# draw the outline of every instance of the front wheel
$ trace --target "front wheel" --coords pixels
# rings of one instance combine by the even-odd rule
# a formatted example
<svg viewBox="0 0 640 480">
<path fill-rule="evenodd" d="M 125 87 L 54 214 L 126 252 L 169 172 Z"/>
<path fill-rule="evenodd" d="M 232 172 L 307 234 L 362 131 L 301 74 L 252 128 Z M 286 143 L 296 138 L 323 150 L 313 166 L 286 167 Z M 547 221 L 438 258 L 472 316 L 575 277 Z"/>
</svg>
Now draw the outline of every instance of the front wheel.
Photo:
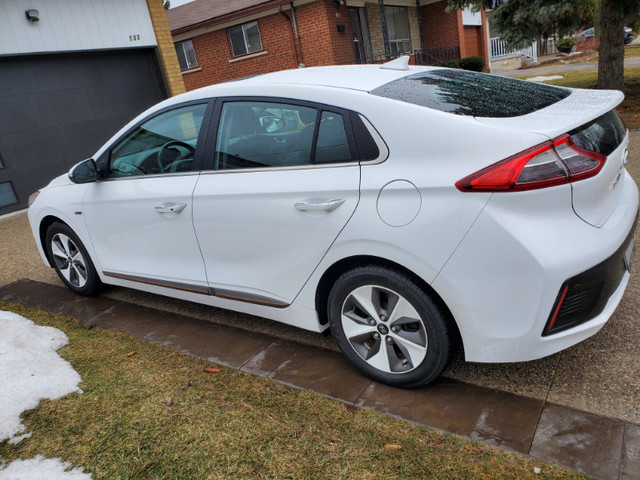
<svg viewBox="0 0 640 480">
<path fill-rule="evenodd" d="M 449 328 L 444 311 L 407 275 L 389 268 L 372 265 L 353 269 L 344 273 L 336 282 L 329 295 L 328 304 L 329 321 L 332 333 L 342 351 L 359 370 L 374 380 L 399 387 L 418 387 L 433 381 L 442 373 L 449 359 L 451 347 Z"/>
<path fill-rule="evenodd" d="M 46 236 L 46 246 L 49 258 L 58 275 L 68 288 L 76 293 L 87 296 L 96 294 L 100 285 L 100 280 L 95 268 L 84 246 L 73 230 L 65 224 L 56 221 L 48 228 Z"/>
</svg>

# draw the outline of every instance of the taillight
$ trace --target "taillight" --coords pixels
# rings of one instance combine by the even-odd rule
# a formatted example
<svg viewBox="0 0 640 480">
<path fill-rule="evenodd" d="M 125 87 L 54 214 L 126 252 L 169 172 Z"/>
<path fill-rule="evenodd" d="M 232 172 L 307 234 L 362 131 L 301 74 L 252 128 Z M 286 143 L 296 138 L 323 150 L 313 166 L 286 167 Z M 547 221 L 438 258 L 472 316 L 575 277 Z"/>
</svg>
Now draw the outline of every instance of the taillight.
<svg viewBox="0 0 640 480">
<path fill-rule="evenodd" d="M 582 148 L 575 144 L 569 135 L 564 135 L 552 141 L 548 141 L 519 153 L 472 174 L 456 183 L 456 187 L 463 192 L 474 191 L 494 192 L 531 190 L 573 182 L 594 176 L 601 170 L 606 160 L 605 156 Z"/>
</svg>

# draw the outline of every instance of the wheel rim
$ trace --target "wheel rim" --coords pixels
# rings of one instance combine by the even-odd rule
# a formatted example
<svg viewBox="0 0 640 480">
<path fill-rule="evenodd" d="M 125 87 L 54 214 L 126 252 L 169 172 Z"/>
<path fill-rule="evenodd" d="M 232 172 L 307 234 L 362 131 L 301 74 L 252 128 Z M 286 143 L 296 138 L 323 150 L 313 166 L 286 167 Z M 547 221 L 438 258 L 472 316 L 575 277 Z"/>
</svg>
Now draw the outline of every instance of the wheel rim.
<svg viewBox="0 0 640 480">
<path fill-rule="evenodd" d="M 75 287 L 81 288 L 88 282 L 88 276 L 85 258 L 73 240 L 69 236 L 59 233 L 54 235 L 51 241 L 52 253 L 55 264 L 57 269 L 67 282 Z"/>
<path fill-rule="evenodd" d="M 341 314 L 341 325 L 347 340 L 356 353 L 372 367 L 384 372 L 394 374 L 405 373 L 415 369 L 421 364 L 427 354 L 428 342 L 424 322 L 416 310 L 407 299 L 390 289 L 373 285 L 366 285 L 353 290 L 344 301 Z"/>
</svg>

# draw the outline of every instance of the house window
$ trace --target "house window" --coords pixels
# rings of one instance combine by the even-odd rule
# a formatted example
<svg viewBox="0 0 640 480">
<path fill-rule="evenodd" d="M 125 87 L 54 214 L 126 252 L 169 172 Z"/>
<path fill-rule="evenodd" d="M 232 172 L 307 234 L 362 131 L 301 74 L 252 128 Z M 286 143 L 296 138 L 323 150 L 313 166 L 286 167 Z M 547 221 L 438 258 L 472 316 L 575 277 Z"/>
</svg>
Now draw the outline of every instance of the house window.
<svg viewBox="0 0 640 480">
<path fill-rule="evenodd" d="M 411 45 L 408 12 L 407 7 L 385 7 L 385 14 L 387 22 L 388 34 L 391 54 L 396 55 L 404 53 L 411 53 Z"/>
<path fill-rule="evenodd" d="M 248 23 L 230 28 L 229 27 L 228 32 L 233 54 L 233 56 L 238 56 L 261 51 L 263 48 L 257 21 Z"/>
<path fill-rule="evenodd" d="M 187 40 L 175 44 L 175 47 L 178 58 L 179 63 L 181 70 L 185 70 L 193 68 L 198 66 L 194 49 L 193 44 L 191 40 Z"/>
<path fill-rule="evenodd" d="M 18 200 L 15 193 L 11 182 L 9 181 L 0 183 L 0 207 L 12 205 L 18 203 Z"/>
</svg>

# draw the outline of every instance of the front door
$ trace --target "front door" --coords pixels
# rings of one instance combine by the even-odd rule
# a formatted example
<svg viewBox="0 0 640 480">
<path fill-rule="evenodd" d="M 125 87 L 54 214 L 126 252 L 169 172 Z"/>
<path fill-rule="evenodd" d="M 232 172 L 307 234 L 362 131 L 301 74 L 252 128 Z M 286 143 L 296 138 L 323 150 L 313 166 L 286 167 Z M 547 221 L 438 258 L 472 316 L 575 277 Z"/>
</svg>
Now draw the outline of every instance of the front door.
<svg viewBox="0 0 640 480">
<path fill-rule="evenodd" d="M 210 285 L 217 296 L 273 306 L 283 306 L 291 303 L 354 212 L 358 202 L 360 171 L 352 141 L 347 134 L 348 115 L 322 106 L 265 101 L 223 101 L 218 108 L 220 117 L 211 170 L 202 174 L 194 193 L 194 225 L 205 261 Z"/>
<path fill-rule="evenodd" d="M 361 7 L 348 7 L 351 30 L 353 37 L 354 52 L 356 61 L 359 64 L 363 64 L 372 63 L 373 59 L 368 30 L 368 25 L 366 17 L 366 9 Z"/>
<path fill-rule="evenodd" d="M 192 215 L 192 193 L 197 183 L 200 168 L 202 136 L 200 131 L 208 104 L 195 104 L 179 107 L 162 113 L 142 123 L 109 149 L 107 178 L 90 185 L 83 201 L 84 217 L 103 273 L 107 276 L 201 293 L 208 293 L 205 269 L 193 228 Z"/>
</svg>

